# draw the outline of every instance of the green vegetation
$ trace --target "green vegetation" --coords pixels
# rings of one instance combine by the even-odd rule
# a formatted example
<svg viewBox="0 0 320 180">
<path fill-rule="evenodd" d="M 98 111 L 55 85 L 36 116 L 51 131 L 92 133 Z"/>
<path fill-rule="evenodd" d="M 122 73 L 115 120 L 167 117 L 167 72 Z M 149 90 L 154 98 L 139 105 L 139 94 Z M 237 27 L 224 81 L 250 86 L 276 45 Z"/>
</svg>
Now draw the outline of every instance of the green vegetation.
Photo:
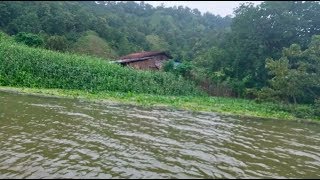
<svg viewBox="0 0 320 180">
<path fill-rule="evenodd" d="M 320 1 L 266 1 L 256 6 L 251 3 L 244 3 L 234 10 L 233 16 L 220 17 L 209 13 L 201 14 L 198 10 L 185 7 L 154 7 L 146 3 L 101 1 L 74 2 L 48 2 L 42 1 L 11 2 L 1 1 L 0 6 L 0 30 L 8 34 L 13 38 L 3 34 L 1 38 L 8 38 L 0 46 L 0 81 L 1 85 L 44 88 L 78 89 L 96 93 L 102 91 L 145 93 L 161 95 L 193 95 L 200 94 L 194 84 L 209 95 L 253 99 L 257 102 L 270 102 L 283 105 L 284 111 L 292 113 L 299 117 L 307 117 L 319 116 L 320 78 Z M 107 63 L 111 59 L 116 59 L 120 56 L 143 50 L 166 50 L 174 57 L 164 67 L 165 73 L 138 72 Z M 40 49 L 32 49 L 21 45 L 11 44 L 14 41 L 32 47 L 37 47 Z M 62 54 L 44 50 L 48 49 L 67 53 Z M 83 56 L 90 55 L 98 58 Z M 80 56 L 68 53 L 76 53 Z"/>
<path fill-rule="evenodd" d="M 30 33 L 20 32 L 15 36 L 15 40 L 18 42 L 20 42 L 32 47 L 38 47 L 43 45 L 44 44 L 44 40 L 40 36 Z"/>
<path fill-rule="evenodd" d="M 284 48 L 282 57 L 278 60 L 274 60 L 271 58 L 266 60 L 266 67 L 269 71 L 269 73 L 273 76 L 270 80 L 270 87 L 266 88 L 263 88 L 261 92 L 267 92 L 258 94 L 260 99 L 264 98 L 270 100 L 274 100 L 287 102 L 294 102 L 295 105 L 297 102 L 312 103 L 319 97 L 320 93 L 320 49 L 320 35 L 313 37 L 311 42 L 306 50 L 302 51 L 300 46 L 296 44 L 291 45 L 289 48 Z M 269 97 L 264 97 L 265 93 Z M 261 94 L 264 96 L 259 96 Z"/>
<path fill-rule="evenodd" d="M 146 93 L 164 95 L 194 95 L 202 93 L 194 86 L 194 83 L 185 80 L 181 77 L 178 78 L 169 73 L 160 72 L 138 71 L 128 68 L 124 68 L 119 65 L 111 63 L 102 59 L 86 56 L 82 56 L 70 54 L 66 54 L 38 48 L 32 48 L 27 46 L 9 42 L 1 37 L 0 44 L 0 85 L 7 86 L 25 87 L 48 88 L 74 89 L 85 90 L 90 92 L 107 91 Z"/>
<path fill-rule="evenodd" d="M 193 96 L 166 96 L 146 94 L 128 93 L 113 92 L 107 91 L 92 93 L 80 90 L 50 89 L 24 88 L 0 87 L 0 91 L 4 91 L 24 93 L 36 95 L 40 95 L 70 98 L 76 98 L 98 102 L 118 102 L 126 104 L 139 105 L 148 108 L 152 107 L 171 108 L 185 110 L 197 111 L 214 112 L 229 115 L 235 115 L 245 117 L 249 117 L 270 118 L 286 120 L 295 120 L 304 121 L 309 120 L 318 122 L 320 120 L 319 116 L 308 116 L 301 120 L 294 111 L 288 111 L 291 107 L 279 104 L 269 103 L 257 103 L 251 100 L 217 97 Z M 310 111 L 311 107 L 307 105 L 298 105 L 297 108 Z"/>
<path fill-rule="evenodd" d="M 70 51 L 72 51 L 74 53 L 89 55 L 98 57 L 106 59 L 116 59 L 117 55 L 107 42 L 105 40 L 98 36 L 98 34 L 92 31 L 87 31 L 89 32 L 85 32 L 84 35 L 79 38 L 77 42 L 73 44 L 73 46 Z"/>
<path fill-rule="evenodd" d="M 146 3 L 142 2 L 138 4 L 132 1 L 121 2 L 109 1 L 82 1 L 65 2 L 53 1 L 30 1 L 26 2 L 18 1 L 14 2 L 4 1 L 0 1 L 0 29 L 12 36 L 20 32 L 24 32 L 52 36 L 57 35 L 66 37 L 70 44 L 74 44 L 86 31 L 93 31 L 97 33 L 97 36 L 104 40 L 117 55 L 122 56 L 136 51 L 149 50 L 169 49 L 172 55 L 183 59 L 192 58 L 195 53 L 192 49 L 194 45 L 199 41 L 206 41 L 202 43 L 210 45 L 214 42 L 216 31 L 224 32 L 225 28 L 230 26 L 231 18 L 218 16 L 208 13 L 202 16 L 198 10 L 181 7 L 165 8 L 160 6 L 156 8 Z"/>
<path fill-rule="evenodd" d="M 64 51 L 68 50 L 68 48 L 69 44 L 67 40 L 64 36 L 55 35 L 53 36 L 47 37 L 45 43 L 45 48 L 52 50 L 64 52 Z"/>
</svg>

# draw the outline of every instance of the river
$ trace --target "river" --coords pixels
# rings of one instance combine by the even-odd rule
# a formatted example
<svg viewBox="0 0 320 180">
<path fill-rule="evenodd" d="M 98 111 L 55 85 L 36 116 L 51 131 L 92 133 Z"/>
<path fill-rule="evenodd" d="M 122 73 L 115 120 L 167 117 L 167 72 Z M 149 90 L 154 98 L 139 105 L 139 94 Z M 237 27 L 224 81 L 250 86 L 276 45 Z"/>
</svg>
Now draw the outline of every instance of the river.
<svg viewBox="0 0 320 180">
<path fill-rule="evenodd" d="M 133 106 L 108 103 L 96 103 L 72 99 L 33 96 L 4 92 L 0 92 L 0 178 L 166 178 L 320 178 L 320 125 L 316 124 L 282 120 L 269 120 L 242 118 L 238 118 L 210 113 L 145 108 Z"/>
</svg>

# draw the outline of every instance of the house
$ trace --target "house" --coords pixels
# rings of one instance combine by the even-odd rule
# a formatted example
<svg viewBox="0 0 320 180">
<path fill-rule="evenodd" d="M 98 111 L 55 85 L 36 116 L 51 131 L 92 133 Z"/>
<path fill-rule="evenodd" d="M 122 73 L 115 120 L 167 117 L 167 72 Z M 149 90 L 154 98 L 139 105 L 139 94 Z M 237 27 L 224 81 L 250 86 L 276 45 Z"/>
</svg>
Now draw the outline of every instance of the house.
<svg viewBox="0 0 320 180">
<path fill-rule="evenodd" d="M 172 56 L 171 56 L 165 52 L 161 51 L 151 51 L 147 52 L 143 51 L 144 52 L 135 53 L 124 56 L 119 58 L 116 62 L 121 64 L 125 66 L 130 66 L 136 69 L 151 70 L 158 70 L 162 68 L 163 62 L 165 62 L 167 60 L 172 58 Z"/>
</svg>

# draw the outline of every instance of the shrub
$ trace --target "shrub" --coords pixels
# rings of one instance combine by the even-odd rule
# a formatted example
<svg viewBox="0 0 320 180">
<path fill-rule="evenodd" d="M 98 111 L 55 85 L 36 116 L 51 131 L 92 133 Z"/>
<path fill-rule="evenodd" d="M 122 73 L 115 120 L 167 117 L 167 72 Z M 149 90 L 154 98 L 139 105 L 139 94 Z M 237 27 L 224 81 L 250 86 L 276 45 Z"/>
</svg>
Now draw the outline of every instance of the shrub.
<svg viewBox="0 0 320 180">
<path fill-rule="evenodd" d="M 259 91 L 256 93 L 257 97 L 255 100 L 257 102 L 267 101 L 268 102 L 279 102 L 280 100 L 278 96 L 275 94 L 277 94 L 276 91 L 270 88 L 265 87 L 263 88 Z"/>
<path fill-rule="evenodd" d="M 44 43 L 44 41 L 42 37 L 38 35 L 30 33 L 20 32 L 16 35 L 15 36 L 15 41 L 23 43 L 31 47 L 38 47 L 43 45 Z"/>
<path fill-rule="evenodd" d="M 164 62 L 163 67 L 163 71 L 167 72 L 171 72 L 174 71 L 174 61 L 173 60 L 169 60 L 169 61 Z"/>
<path fill-rule="evenodd" d="M 296 117 L 301 118 L 306 118 L 313 117 L 314 113 L 314 109 L 311 108 L 305 105 L 300 105 L 302 106 L 298 106 L 294 108 L 292 112 Z"/>
<path fill-rule="evenodd" d="M 314 103 L 314 113 L 315 115 L 320 117 L 320 98 L 317 98 Z"/>
<path fill-rule="evenodd" d="M 98 36 L 98 34 L 92 31 L 88 31 L 86 32 L 85 32 L 83 36 L 82 36 L 72 45 L 71 50 L 73 52 L 79 54 L 94 56 L 99 58 L 110 59 L 116 59 L 117 55 L 117 54 L 106 41 L 102 38 Z"/>
<path fill-rule="evenodd" d="M 45 48 L 52 50 L 60 51 L 62 52 L 66 51 L 68 47 L 68 43 L 67 39 L 63 36 L 53 35 L 55 36 L 51 36 L 46 40 L 45 44 Z"/>
</svg>

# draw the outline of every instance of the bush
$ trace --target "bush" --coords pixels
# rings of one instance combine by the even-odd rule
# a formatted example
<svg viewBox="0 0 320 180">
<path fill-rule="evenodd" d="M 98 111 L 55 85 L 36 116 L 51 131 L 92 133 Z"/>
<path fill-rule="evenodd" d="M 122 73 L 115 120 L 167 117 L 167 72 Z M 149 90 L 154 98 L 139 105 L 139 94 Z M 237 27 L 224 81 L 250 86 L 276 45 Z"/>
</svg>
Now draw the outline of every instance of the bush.
<svg viewBox="0 0 320 180">
<path fill-rule="evenodd" d="M 174 61 L 172 60 L 170 60 L 163 63 L 163 71 L 168 72 L 173 72 L 174 70 Z"/>
<path fill-rule="evenodd" d="M 251 99 L 257 99 L 259 91 L 257 89 L 253 88 L 246 88 L 244 94 L 245 97 Z"/>
<path fill-rule="evenodd" d="M 277 95 L 276 91 L 270 88 L 265 87 L 263 88 L 259 91 L 256 94 L 257 98 L 255 100 L 256 102 L 260 102 L 259 103 L 264 101 L 269 102 L 279 102 L 280 100 L 278 96 Z"/>
<path fill-rule="evenodd" d="M 44 41 L 42 37 L 38 35 L 30 33 L 20 32 L 16 35 L 15 34 L 15 38 L 14 38 L 16 42 L 20 42 L 25 44 L 31 47 L 38 47 L 43 45 L 44 43 Z"/>
<path fill-rule="evenodd" d="M 188 78 L 192 78 L 192 74 L 191 73 L 192 67 L 191 63 L 185 61 L 185 62 L 182 63 L 176 66 L 176 70 L 178 74 L 180 74 L 184 77 Z"/>
<path fill-rule="evenodd" d="M 88 55 L 100 58 L 109 59 L 115 59 L 117 58 L 117 54 L 107 42 L 102 38 L 98 36 L 98 34 L 92 31 L 86 31 L 78 40 L 74 43 L 70 49 L 74 53 L 86 55 Z"/>
<path fill-rule="evenodd" d="M 45 44 L 45 48 L 52 50 L 59 51 L 63 52 L 67 50 L 68 46 L 68 42 L 66 38 L 64 36 L 60 36 L 56 35 L 55 36 L 51 36 L 46 40 Z"/>
<path fill-rule="evenodd" d="M 314 113 L 315 115 L 320 117 L 320 98 L 317 98 L 314 103 Z"/>
<path fill-rule="evenodd" d="M 4 40 L 9 36 L 4 33 L 0 31 L 0 41 L 3 40 Z"/>
<path fill-rule="evenodd" d="M 314 116 L 314 109 L 310 108 L 311 107 L 304 105 L 300 105 L 302 106 L 298 106 L 294 108 L 293 108 L 292 112 L 296 117 L 301 118 L 309 118 Z"/>
</svg>

